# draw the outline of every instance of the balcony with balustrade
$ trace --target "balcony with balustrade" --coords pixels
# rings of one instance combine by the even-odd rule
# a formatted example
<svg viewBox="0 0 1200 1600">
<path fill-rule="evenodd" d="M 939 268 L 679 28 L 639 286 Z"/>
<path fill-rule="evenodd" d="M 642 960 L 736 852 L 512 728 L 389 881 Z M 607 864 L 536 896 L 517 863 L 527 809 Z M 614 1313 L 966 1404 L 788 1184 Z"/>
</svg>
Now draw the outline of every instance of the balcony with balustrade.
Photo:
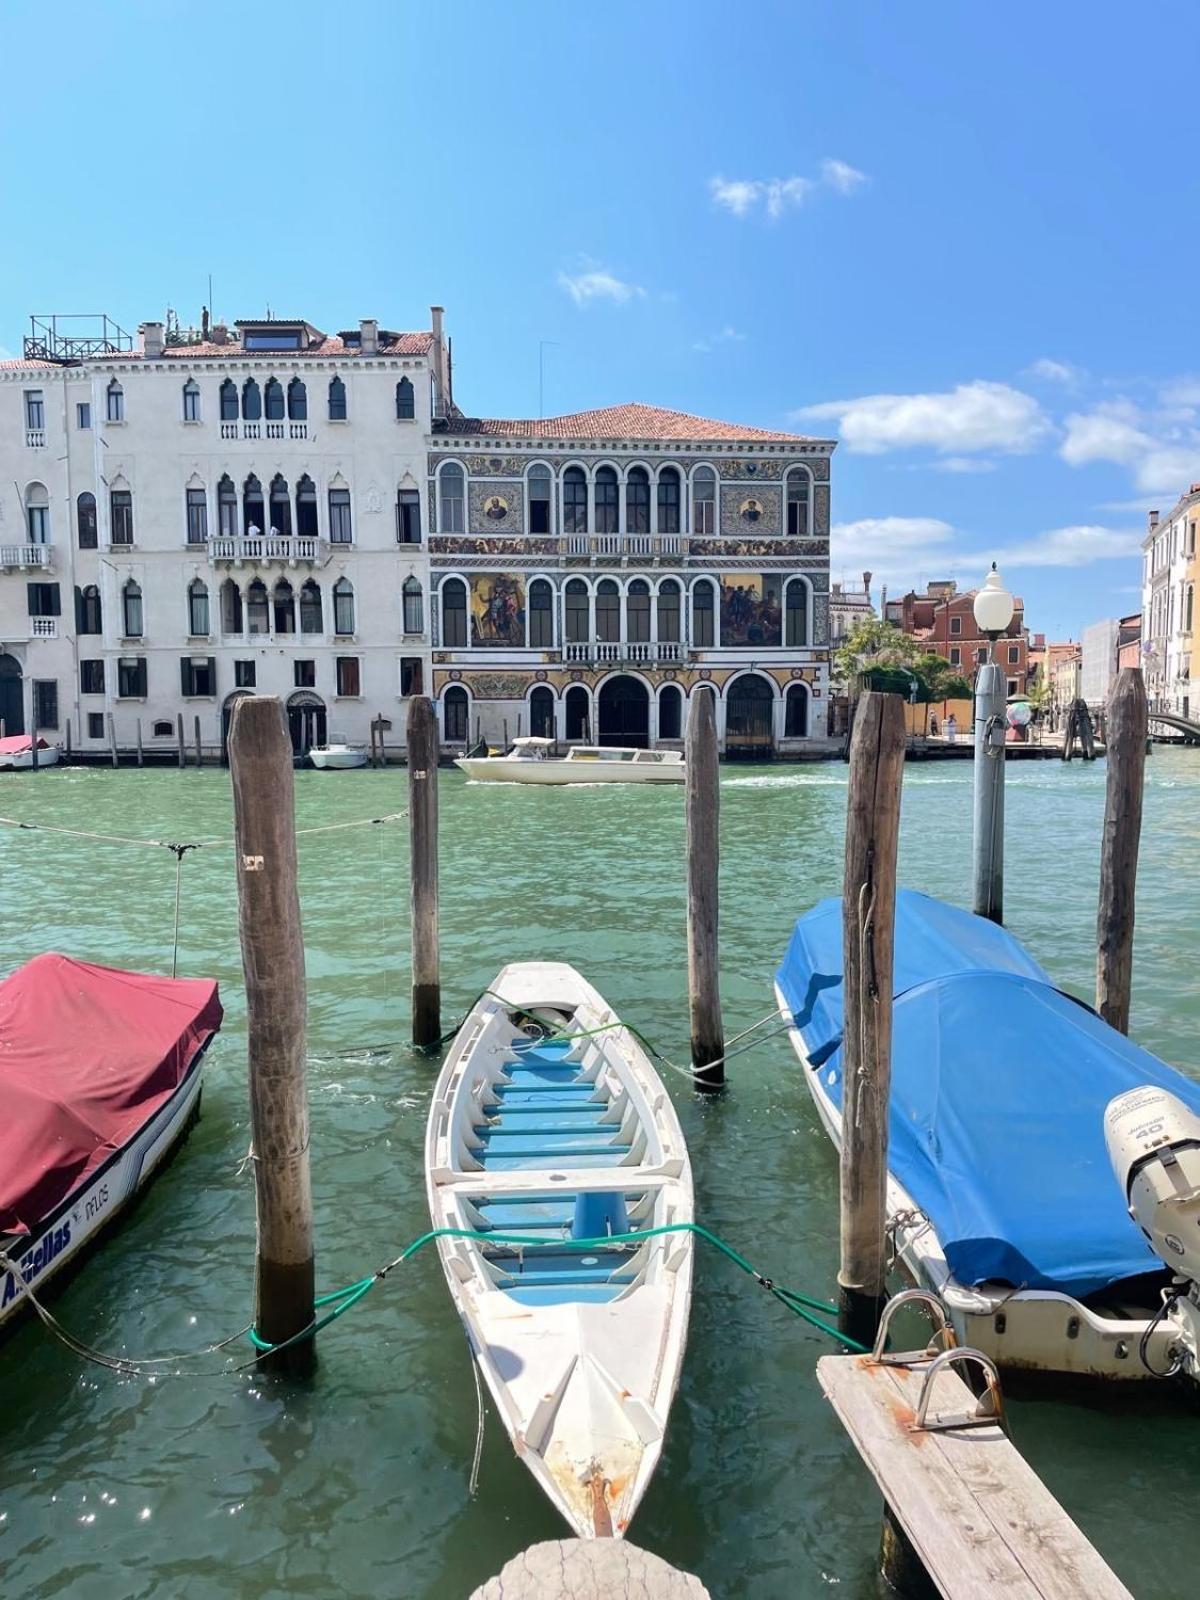
<svg viewBox="0 0 1200 1600">
<path fill-rule="evenodd" d="M 56 639 L 59 635 L 59 619 L 51 616 L 47 617 L 36 616 L 29 619 L 31 639 Z"/>
<path fill-rule="evenodd" d="M 248 536 L 213 536 L 207 542 L 208 562 L 214 566 L 270 565 L 313 566 L 323 565 L 328 559 L 328 545 L 324 539 L 314 536 L 271 534 Z"/>
<path fill-rule="evenodd" d="M 568 664 L 594 666 L 618 663 L 634 665 L 679 664 L 687 658 L 688 647 L 679 642 L 657 641 L 594 641 L 568 642 L 561 647 L 561 659 Z"/>
<path fill-rule="evenodd" d="M 44 428 L 35 428 L 27 427 L 25 433 L 26 448 L 40 450 L 46 449 L 46 432 Z"/>
<path fill-rule="evenodd" d="M 49 570 L 53 565 L 53 547 L 49 544 L 27 543 L 18 545 L 0 545 L 0 570 L 22 569 L 27 570 Z"/>
<path fill-rule="evenodd" d="M 261 420 L 224 420 L 220 422 L 220 438 L 226 441 L 293 440 L 305 440 L 309 438 L 309 425 L 307 420 Z"/>
</svg>

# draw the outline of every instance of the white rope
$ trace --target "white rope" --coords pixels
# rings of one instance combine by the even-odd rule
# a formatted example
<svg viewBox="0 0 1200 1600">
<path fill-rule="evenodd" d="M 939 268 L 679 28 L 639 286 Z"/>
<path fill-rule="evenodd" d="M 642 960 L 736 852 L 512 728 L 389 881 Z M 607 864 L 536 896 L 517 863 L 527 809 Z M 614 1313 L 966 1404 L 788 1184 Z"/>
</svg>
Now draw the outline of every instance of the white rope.
<svg viewBox="0 0 1200 1600">
<path fill-rule="evenodd" d="M 177 853 L 187 850 L 228 846 L 234 843 L 233 837 L 213 838 L 184 843 L 163 840 L 110 835 L 25 821 L 0 815 L 0 825 L 23 831 L 38 831 L 108 843 L 167 849 Z M 362 827 L 376 826 L 400 820 L 408 815 L 407 809 L 395 813 L 309 828 L 295 830 L 297 838 Z"/>
</svg>

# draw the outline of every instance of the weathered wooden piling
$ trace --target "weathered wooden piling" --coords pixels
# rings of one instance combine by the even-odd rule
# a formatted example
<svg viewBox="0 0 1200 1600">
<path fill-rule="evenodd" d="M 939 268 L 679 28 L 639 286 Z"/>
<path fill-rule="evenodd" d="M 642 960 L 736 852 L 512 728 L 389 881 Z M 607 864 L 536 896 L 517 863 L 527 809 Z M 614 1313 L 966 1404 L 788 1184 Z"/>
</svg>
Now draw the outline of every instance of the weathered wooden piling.
<svg viewBox="0 0 1200 1600">
<path fill-rule="evenodd" d="M 411 864 L 412 1037 L 414 1045 L 425 1049 L 437 1044 L 441 1036 L 438 883 L 438 773 L 439 741 L 436 715 L 430 699 L 424 695 L 411 698 L 407 725 L 407 744 Z"/>
<path fill-rule="evenodd" d="M 68 760 L 70 760 L 72 753 L 72 730 L 71 719 L 67 718 L 65 722 L 65 753 Z M 3 738 L 3 723 L 0 721 L 0 738 Z"/>
<path fill-rule="evenodd" d="M 181 770 L 186 764 L 186 754 L 184 730 L 183 716 L 181 712 L 177 714 L 177 729 L 178 763 Z"/>
<path fill-rule="evenodd" d="M 136 754 L 137 764 L 140 769 L 144 766 L 144 755 L 141 724 L 140 717 L 135 721 L 136 739 Z"/>
<path fill-rule="evenodd" d="M 843 1130 L 840 1171 L 840 1212 L 839 1329 L 853 1340 L 869 1346 L 874 1336 L 886 1294 L 886 1195 L 896 869 L 901 788 L 905 750 L 904 704 L 899 696 L 868 691 L 859 699 L 850 752 L 843 902 L 844 985 Z"/>
<path fill-rule="evenodd" d="M 260 1338 L 276 1346 L 303 1333 L 314 1321 L 314 1250 L 306 1073 L 306 984 L 296 856 L 293 759 L 281 702 L 277 697 L 253 696 L 235 703 L 228 744 L 233 796 L 240 937 L 247 998 L 250 1101 L 257 1207 L 255 1326 Z M 317 1355 L 313 1338 L 300 1338 L 286 1349 L 263 1355 L 264 1365 L 299 1377 L 311 1372 Z"/>
<path fill-rule="evenodd" d="M 714 693 L 698 688 L 691 695 L 685 751 L 686 767 L 687 939 L 689 1012 L 692 1062 L 697 1089 L 715 1092 L 724 1085 L 724 1041 L 719 985 L 719 766 Z"/>
<path fill-rule="evenodd" d="M 195 763 L 198 770 L 202 765 L 202 750 L 201 721 L 198 713 L 194 718 L 194 741 Z"/>
<path fill-rule="evenodd" d="M 1097 922 L 1097 962 L 1096 1009 L 1111 1026 L 1127 1034 L 1130 1014 L 1136 873 L 1141 828 L 1148 726 L 1148 705 L 1142 671 L 1137 668 L 1122 668 L 1110 696 L 1107 718 L 1106 801 L 1102 837 L 1099 904 Z"/>
<path fill-rule="evenodd" d="M 31 747 L 31 770 L 36 772 L 39 767 L 39 761 L 38 746 L 39 734 L 36 717 L 35 717 L 32 724 Z"/>
<path fill-rule="evenodd" d="M 115 731 L 115 718 L 113 712 L 108 712 L 107 717 L 108 740 L 112 767 L 116 768 L 119 763 L 118 748 Z"/>
</svg>

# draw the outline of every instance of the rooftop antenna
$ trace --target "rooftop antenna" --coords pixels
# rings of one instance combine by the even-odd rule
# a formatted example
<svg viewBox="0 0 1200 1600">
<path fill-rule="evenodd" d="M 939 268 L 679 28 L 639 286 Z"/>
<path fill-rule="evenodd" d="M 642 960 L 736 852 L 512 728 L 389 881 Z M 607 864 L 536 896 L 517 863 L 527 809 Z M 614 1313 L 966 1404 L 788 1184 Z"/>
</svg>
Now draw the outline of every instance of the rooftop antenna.
<svg viewBox="0 0 1200 1600">
<path fill-rule="evenodd" d="M 539 396 L 538 421 L 544 420 L 544 351 L 546 347 L 558 347 L 558 341 L 540 340 L 539 345 Z"/>
</svg>

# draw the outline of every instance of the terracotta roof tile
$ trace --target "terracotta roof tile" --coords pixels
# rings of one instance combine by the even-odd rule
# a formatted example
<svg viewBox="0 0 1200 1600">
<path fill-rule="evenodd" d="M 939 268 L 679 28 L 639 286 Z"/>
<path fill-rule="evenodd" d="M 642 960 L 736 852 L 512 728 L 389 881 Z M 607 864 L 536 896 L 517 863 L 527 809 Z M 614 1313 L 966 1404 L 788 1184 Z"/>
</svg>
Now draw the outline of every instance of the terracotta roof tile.
<svg viewBox="0 0 1200 1600">
<path fill-rule="evenodd" d="M 9 371 L 32 370 L 55 370 L 57 363 L 40 360 L 13 359 L 0 361 L 0 370 Z"/>
<path fill-rule="evenodd" d="M 460 418 L 449 421 L 446 431 L 452 434 L 541 439 L 581 439 L 595 438 L 711 442 L 769 441 L 787 443 L 813 443 L 813 437 L 702 418 L 691 414 L 637 403 L 631 403 L 539 420 Z"/>
</svg>

